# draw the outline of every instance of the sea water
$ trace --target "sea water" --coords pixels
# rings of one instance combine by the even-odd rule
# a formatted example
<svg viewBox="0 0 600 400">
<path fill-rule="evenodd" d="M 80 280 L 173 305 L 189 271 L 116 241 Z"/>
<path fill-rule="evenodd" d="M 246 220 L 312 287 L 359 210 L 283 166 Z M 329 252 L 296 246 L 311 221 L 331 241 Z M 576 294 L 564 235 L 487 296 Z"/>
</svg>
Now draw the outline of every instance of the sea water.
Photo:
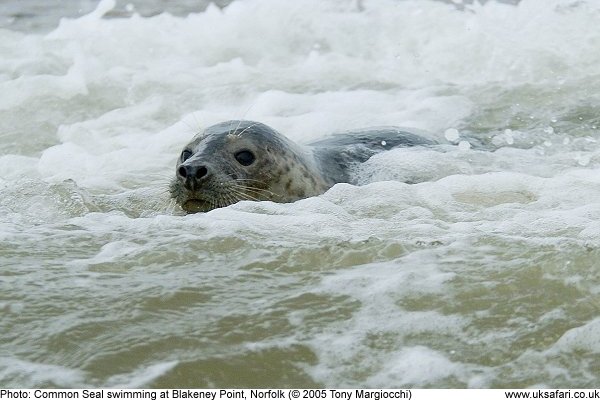
<svg viewBox="0 0 600 400">
<path fill-rule="evenodd" d="M 103 0 L 78 17 L 64 18 L 48 29 L 8 28 L 0 30 L 0 385 L 4 387 L 470 387 L 597 387 L 600 383 L 600 32 L 600 3 L 589 0 L 524 0 L 518 3 L 369 0 L 238 0 L 221 9 L 213 4 L 198 12 L 145 16 L 130 5 L 126 14 L 115 17 L 115 2 Z M 169 199 L 168 187 L 179 152 L 194 134 L 216 122 L 241 118 L 265 122 L 298 143 L 306 143 L 346 129 L 387 125 L 410 127 L 442 143 L 436 148 L 395 149 L 376 156 L 355 170 L 358 185 L 338 184 L 322 195 L 288 204 L 244 202 L 206 213 L 186 215 Z"/>
</svg>

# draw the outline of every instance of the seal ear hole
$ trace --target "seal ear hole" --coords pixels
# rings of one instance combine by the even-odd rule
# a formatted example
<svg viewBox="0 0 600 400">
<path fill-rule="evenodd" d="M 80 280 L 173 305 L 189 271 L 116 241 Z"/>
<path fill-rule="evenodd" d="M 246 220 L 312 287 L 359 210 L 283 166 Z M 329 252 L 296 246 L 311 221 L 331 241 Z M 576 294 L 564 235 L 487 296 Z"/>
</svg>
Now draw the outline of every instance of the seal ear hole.
<svg viewBox="0 0 600 400">
<path fill-rule="evenodd" d="M 181 155 L 181 161 L 183 162 L 190 158 L 192 156 L 192 152 L 191 151 L 186 149 L 186 150 L 183 151 Z"/>
<path fill-rule="evenodd" d="M 248 150 L 242 150 L 234 154 L 235 159 L 242 165 L 244 166 L 248 166 L 252 164 L 255 160 L 255 155 L 251 152 Z"/>
</svg>

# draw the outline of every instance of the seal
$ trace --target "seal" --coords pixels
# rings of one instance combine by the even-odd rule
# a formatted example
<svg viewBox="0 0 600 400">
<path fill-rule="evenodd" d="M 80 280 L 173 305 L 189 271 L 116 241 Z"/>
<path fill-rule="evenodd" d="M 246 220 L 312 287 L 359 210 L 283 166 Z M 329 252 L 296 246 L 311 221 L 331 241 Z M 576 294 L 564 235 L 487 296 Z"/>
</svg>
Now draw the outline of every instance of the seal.
<svg viewBox="0 0 600 400">
<path fill-rule="evenodd" d="M 243 200 L 259 201 L 290 202 L 321 194 L 337 183 L 351 183 L 351 169 L 381 151 L 399 147 L 427 146 L 438 144 L 431 140 L 395 127 L 371 128 L 346 132 L 303 146 L 298 145 L 268 126 L 259 122 L 240 120 L 232 120 L 211 126 L 193 138 L 184 148 L 177 162 L 175 178 L 170 183 L 170 195 L 187 213 L 204 212 L 233 204 Z"/>
</svg>

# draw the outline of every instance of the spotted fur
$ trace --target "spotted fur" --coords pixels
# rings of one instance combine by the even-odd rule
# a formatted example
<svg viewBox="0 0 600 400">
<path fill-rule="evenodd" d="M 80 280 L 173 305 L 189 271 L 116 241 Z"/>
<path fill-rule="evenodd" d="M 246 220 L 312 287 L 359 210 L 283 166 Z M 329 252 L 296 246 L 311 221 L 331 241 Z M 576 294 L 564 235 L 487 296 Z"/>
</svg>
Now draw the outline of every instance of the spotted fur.
<svg viewBox="0 0 600 400">
<path fill-rule="evenodd" d="M 258 122 L 235 120 L 213 125 L 195 137 L 185 147 L 176 167 L 176 175 L 170 185 L 171 196 L 186 212 L 202 212 L 230 205 L 243 200 L 289 202 L 323 193 L 336 183 L 349 181 L 348 173 L 353 163 L 363 162 L 373 155 L 385 149 L 381 143 L 386 143 L 386 148 L 434 144 L 434 142 L 396 128 L 382 128 L 352 132 L 317 142 L 305 147 L 296 144 L 266 125 Z M 246 166 L 239 163 L 235 156 L 239 151 L 249 151 L 256 157 L 251 164 Z M 190 177 L 188 173 L 203 167 L 202 173 Z"/>
</svg>

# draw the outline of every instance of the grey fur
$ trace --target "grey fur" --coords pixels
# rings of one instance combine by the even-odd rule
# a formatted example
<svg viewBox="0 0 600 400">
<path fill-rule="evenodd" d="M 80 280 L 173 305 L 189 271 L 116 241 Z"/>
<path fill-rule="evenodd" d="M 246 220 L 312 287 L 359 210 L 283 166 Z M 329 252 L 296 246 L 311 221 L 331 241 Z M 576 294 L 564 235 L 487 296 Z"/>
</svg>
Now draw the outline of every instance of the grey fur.
<svg viewBox="0 0 600 400">
<path fill-rule="evenodd" d="M 176 168 L 176 176 L 170 186 L 171 195 L 186 212 L 200 212 L 227 206 L 242 200 L 289 202 L 323 193 L 336 183 L 349 182 L 350 167 L 368 160 L 372 155 L 387 149 L 420 145 L 435 145 L 433 141 L 394 127 L 374 128 L 352 131 L 312 143 L 307 146 L 299 146 L 265 124 L 251 121 L 228 121 L 211 126 L 193 138 L 181 154 L 192 155 L 184 160 L 180 156 Z M 249 166 L 242 166 L 234 156 L 241 151 L 250 151 L 256 158 Z"/>
</svg>

